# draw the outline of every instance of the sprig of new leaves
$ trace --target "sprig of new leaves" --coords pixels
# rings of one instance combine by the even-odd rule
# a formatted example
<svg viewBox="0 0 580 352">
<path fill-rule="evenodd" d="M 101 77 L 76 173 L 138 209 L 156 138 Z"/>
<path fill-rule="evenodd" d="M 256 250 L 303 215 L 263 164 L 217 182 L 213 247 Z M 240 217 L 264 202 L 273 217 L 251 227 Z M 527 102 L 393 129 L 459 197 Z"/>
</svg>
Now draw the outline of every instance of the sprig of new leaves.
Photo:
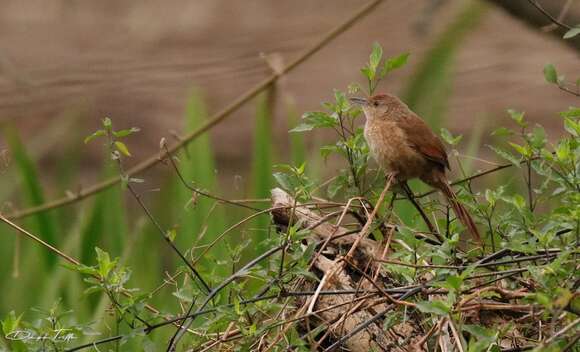
<svg viewBox="0 0 580 352">
<path fill-rule="evenodd" d="M 102 122 L 103 128 L 96 131 L 84 139 L 84 143 L 86 144 L 96 138 L 101 137 L 110 137 L 110 141 L 114 151 L 111 155 L 112 159 L 116 159 L 120 157 L 119 153 L 130 158 L 131 154 L 125 143 L 121 142 L 119 139 L 140 131 L 140 129 L 136 127 L 133 127 L 129 129 L 114 131 L 112 127 L 112 122 L 110 118 L 105 117 Z"/>
<path fill-rule="evenodd" d="M 394 57 L 390 57 L 383 60 L 383 47 L 378 43 L 374 43 L 369 57 L 369 61 L 361 70 L 363 76 L 367 79 L 368 87 L 368 94 L 372 95 L 376 89 L 381 80 L 385 78 L 387 74 L 396 69 L 403 67 L 408 62 L 409 53 L 404 53 Z"/>
<path fill-rule="evenodd" d="M 105 137 L 107 141 L 106 145 L 109 152 L 111 160 L 117 161 L 120 169 L 121 175 L 120 175 L 123 186 L 126 186 L 129 182 L 136 183 L 143 183 L 144 180 L 137 178 L 131 178 L 123 172 L 121 161 L 122 157 L 131 157 L 131 152 L 125 143 L 120 140 L 120 139 L 131 135 L 140 131 L 136 126 L 129 129 L 118 130 L 114 130 L 111 118 L 107 117 L 103 119 L 102 124 L 103 128 L 96 131 L 85 138 L 84 143 L 86 144 L 97 138 Z"/>
<path fill-rule="evenodd" d="M 573 95 L 580 96 L 580 78 L 576 79 L 577 80 L 573 83 L 566 80 L 564 74 L 559 74 L 553 64 L 545 64 L 543 71 L 545 80 L 549 83 L 554 84 L 559 88 L 564 91 Z"/>
<path fill-rule="evenodd" d="M 341 170 L 327 188 L 328 194 L 332 198 L 342 190 L 346 190 L 346 195 L 362 195 L 367 191 L 365 185 L 365 177 L 367 169 L 368 155 L 368 147 L 364 139 L 363 130 L 360 126 L 359 119 L 362 115 L 360 110 L 350 104 L 344 91 L 334 90 L 334 102 L 326 102 L 322 104 L 324 111 L 306 112 L 302 117 L 301 123 L 289 132 L 294 133 L 305 132 L 320 129 L 333 129 L 338 137 L 334 144 L 325 145 L 320 148 L 321 154 L 325 160 L 332 155 L 336 155 L 347 160 L 348 168 Z M 407 62 L 409 54 L 405 53 L 394 57 L 383 58 L 383 48 L 376 42 L 372 48 L 369 60 L 361 70 L 369 91 L 364 90 L 360 84 L 351 84 L 348 88 L 348 93 L 354 93 L 362 91 L 369 95 L 373 95 L 379 83 L 391 72 L 404 66 Z M 279 172 L 275 178 L 279 181 L 292 177 L 294 180 L 299 173 L 291 172 L 289 177 L 283 178 Z M 287 182 L 279 182 L 286 189 L 290 184 Z M 293 170 L 291 166 L 285 170 Z M 297 191 L 292 188 L 288 191 Z"/>
</svg>

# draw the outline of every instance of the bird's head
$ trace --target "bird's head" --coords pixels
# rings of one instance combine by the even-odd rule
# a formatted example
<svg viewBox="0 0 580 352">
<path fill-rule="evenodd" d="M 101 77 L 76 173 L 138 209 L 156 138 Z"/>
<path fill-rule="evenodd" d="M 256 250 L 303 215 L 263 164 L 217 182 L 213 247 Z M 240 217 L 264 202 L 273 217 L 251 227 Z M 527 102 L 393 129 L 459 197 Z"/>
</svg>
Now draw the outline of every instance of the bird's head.
<svg viewBox="0 0 580 352">
<path fill-rule="evenodd" d="M 378 94 L 372 96 L 368 98 L 357 97 L 353 97 L 349 99 L 352 104 L 360 105 L 365 114 L 368 119 L 377 118 L 385 118 L 389 116 L 389 113 L 393 111 L 404 104 L 395 96 L 390 94 Z"/>
</svg>

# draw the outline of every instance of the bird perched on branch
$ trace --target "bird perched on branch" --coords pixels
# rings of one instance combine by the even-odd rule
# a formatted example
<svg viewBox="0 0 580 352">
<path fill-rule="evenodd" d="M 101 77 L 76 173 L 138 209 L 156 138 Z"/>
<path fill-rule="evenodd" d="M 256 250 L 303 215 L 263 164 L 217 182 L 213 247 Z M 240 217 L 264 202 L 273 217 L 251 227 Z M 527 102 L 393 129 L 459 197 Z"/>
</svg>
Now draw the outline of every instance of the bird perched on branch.
<svg viewBox="0 0 580 352">
<path fill-rule="evenodd" d="M 411 179 L 418 178 L 429 185 L 441 191 L 447 199 L 459 219 L 474 237 L 481 243 L 481 238 L 474 221 L 466 209 L 460 202 L 448 183 L 445 171 L 450 168 L 447 155 L 443 144 L 439 138 L 419 116 L 409 109 L 407 105 L 395 96 L 388 94 L 378 94 L 367 99 L 363 98 L 350 98 L 351 102 L 361 106 L 366 118 L 364 134 L 372 156 L 387 173 L 394 175 L 396 181 L 409 191 L 406 181 Z M 431 229 L 432 226 L 423 212 L 422 215 Z M 421 212 L 420 208 L 414 203 Z"/>
</svg>

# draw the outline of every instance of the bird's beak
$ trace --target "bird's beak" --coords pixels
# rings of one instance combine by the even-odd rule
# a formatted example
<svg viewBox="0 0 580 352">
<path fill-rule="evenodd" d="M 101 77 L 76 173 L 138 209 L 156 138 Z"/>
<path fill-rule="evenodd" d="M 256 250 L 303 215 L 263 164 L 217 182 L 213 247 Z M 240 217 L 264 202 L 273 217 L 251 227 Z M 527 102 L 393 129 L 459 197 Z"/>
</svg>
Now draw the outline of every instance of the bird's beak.
<svg viewBox="0 0 580 352">
<path fill-rule="evenodd" d="M 351 103 L 359 105 L 363 105 L 363 106 L 367 104 L 368 103 L 367 99 L 360 97 L 351 97 L 349 99 Z"/>
</svg>

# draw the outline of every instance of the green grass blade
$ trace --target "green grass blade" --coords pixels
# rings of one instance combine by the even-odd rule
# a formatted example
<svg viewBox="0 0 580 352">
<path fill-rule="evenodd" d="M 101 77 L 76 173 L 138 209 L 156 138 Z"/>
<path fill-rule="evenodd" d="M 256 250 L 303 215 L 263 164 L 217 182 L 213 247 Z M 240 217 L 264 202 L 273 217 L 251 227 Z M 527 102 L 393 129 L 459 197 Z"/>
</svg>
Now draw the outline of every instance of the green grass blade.
<svg viewBox="0 0 580 352">
<path fill-rule="evenodd" d="M 226 221 L 224 211 L 221 205 L 216 205 L 214 200 L 195 195 L 177 180 L 174 187 L 176 187 L 179 201 L 173 213 L 182 215 L 177 234 L 176 242 L 180 248 L 187 249 L 193 246 L 201 246 L 211 243 L 225 228 Z M 215 193 L 218 188 L 215 157 L 209 134 L 204 134 L 189 144 L 186 150 L 180 154 L 178 165 L 185 179 L 191 186 Z M 200 94 L 197 90 L 193 90 L 188 100 L 186 108 L 186 132 L 193 130 L 205 122 L 207 113 Z M 200 271 L 212 271 L 223 274 L 226 269 L 215 265 L 215 259 L 220 260 L 227 257 L 226 245 L 227 239 L 223 240 L 210 250 L 200 263 L 203 269 Z M 194 255 L 199 255 L 201 249 L 194 250 Z"/>
<path fill-rule="evenodd" d="M 253 140 L 252 171 L 252 188 L 253 196 L 257 198 L 269 198 L 272 185 L 273 146 L 272 141 L 272 123 L 274 103 L 274 88 L 270 88 L 263 94 L 258 97 L 255 125 Z M 252 247 L 260 250 L 260 245 L 267 237 L 270 220 L 267 216 L 263 216 L 256 219 L 252 224 L 252 239 L 257 246 Z"/>
<path fill-rule="evenodd" d="M 82 231 L 82 240 L 81 261 L 86 264 L 91 265 L 95 262 L 95 247 L 104 248 L 114 256 L 118 256 L 122 250 L 122 244 L 127 233 L 126 215 L 125 208 L 125 200 L 120 186 L 115 186 L 97 195 L 94 200 L 92 209 L 88 217 L 88 221 Z M 115 174 L 113 165 L 107 160 L 103 173 L 106 176 L 111 176 Z"/>
<path fill-rule="evenodd" d="M 19 172 L 22 186 L 21 190 L 24 196 L 24 200 L 27 206 L 36 206 L 44 203 L 45 199 L 43 190 L 36 167 L 33 162 L 29 157 L 25 147 L 21 141 L 16 130 L 9 128 L 4 131 L 4 133 L 11 151 L 14 162 Z M 33 232 L 52 245 L 58 245 L 57 236 L 57 228 L 55 219 L 52 211 L 36 213 L 33 217 L 33 221 L 30 228 Z M 53 268 L 57 260 L 56 255 L 47 251 L 42 251 L 41 255 L 48 268 Z"/>
</svg>

